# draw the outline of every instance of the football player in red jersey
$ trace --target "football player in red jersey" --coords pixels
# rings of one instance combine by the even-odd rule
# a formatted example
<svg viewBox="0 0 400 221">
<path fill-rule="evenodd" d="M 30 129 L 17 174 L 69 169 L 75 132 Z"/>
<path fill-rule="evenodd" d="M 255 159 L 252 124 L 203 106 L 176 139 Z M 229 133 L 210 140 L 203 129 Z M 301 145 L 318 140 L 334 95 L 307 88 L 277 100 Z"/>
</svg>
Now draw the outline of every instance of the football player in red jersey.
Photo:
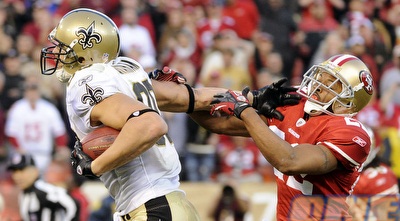
<svg viewBox="0 0 400 221">
<path fill-rule="evenodd" d="M 229 90 L 225 94 L 209 88 L 202 88 L 194 89 L 194 97 L 189 102 L 195 111 L 191 115 L 199 124 L 214 132 L 231 135 L 251 136 L 264 156 L 274 167 L 278 189 L 277 220 L 351 220 L 346 199 L 351 193 L 357 181 L 370 149 L 370 138 L 365 128 L 360 122 L 353 118 L 369 101 L 373 93 L 373 83 L 371 75 L 366 65 L 359 59 L 351 55 L 344 54 L 334 56 L 323 62 L 312 67 L 304 75 L 304 79 L 296 91 L 303 97 L 297 105 L 284 105 L 283 98 L 291 95 L 282 92 L 284 81 L 280 81 L 250 94 L 247 89 L 240 93 Z M 206 107 L 210 99 L 210 91 L 217 92 L 212 101 L 211 114 L 216 115 L 227 114 L 229 117 L 210 117 L 208 113 L 199 112 L 200 106 Z M 162 102 L 166 96 L 176 96 L 176 94 L 158 92 L 160 87 L 153 81 L 158 102 Z M 181 98 L 175 97 L 175 102 Z"/>
<path fill-rule="evenodd" d="M 374 133 L 371 129 L 367 128 L 371 139 L 371 145 L 370 152 L 365 162 L 358 182 L 353 191 L 353 197 L 349 198 L 348 202 L 350 206 L 350 213 L 353 215 L 354 221 L 377 220 L 386 220 L 391 219 L 398 220 L 400 217 L 399 204 L 398 206 L 399 198 L 399 189 L 397 181 L 397 178 L 392 170 L 388 165 L 381 161 L 379 154 L 380 147 L 376 145 Z"/>
</svg>

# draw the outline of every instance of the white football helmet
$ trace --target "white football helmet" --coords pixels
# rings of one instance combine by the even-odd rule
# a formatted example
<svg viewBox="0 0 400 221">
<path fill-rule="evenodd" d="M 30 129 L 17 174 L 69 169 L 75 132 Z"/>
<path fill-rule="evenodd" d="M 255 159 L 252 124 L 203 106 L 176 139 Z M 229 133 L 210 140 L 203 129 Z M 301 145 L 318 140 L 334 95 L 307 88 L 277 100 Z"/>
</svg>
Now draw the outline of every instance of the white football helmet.
<svg viewBox="0 0 400 221">
<path fill-rule="evenodd" d="M 113 21 L 104 14 L 94 10 L 85 8 L 80 8 L 71 11 L 64 15 L 58 24 L 48 36 L 49 40 L 55 45 L 49 47 L 43 48 L 41 52 L 41 74 L 48 75 L 54 74 L 57 70 L 57 76 L 63 78 L 67 78 L 71 76 L 78 70 L 95 63 L 103 63 L 114 59 L 118 56 L 120 49 L 120 45 L 119 30 Z"/>
<path fill-rule="evenodd" d="M 361 109 L 367 105 L 371 98 L 373 93 L 373 82 L 371 74 L 366 65 L 358 58 L 352 55 L 344 54 L 336 55 L 321 63 L 313 66 L 304 74 L 302 82 L 297 92 L 308 99 L 303 110 L 312 116 L 318 115 L 324 113 L 331 115 L 344 116 L 351 117 L 358 113 Z M 327 90 L 335 96 L 330 101 L 324 102 L 321 101 L 316 98 L 315 93 L 320 90 Z M 317 78 L 320 73 L 326 73 L 333 76 L 337 79 L 328 85 L 322 83 Z M 342 90 L 339 92 L 335 92 L 331 87 L 338 83 L 340 83 Z"/>
</svg>

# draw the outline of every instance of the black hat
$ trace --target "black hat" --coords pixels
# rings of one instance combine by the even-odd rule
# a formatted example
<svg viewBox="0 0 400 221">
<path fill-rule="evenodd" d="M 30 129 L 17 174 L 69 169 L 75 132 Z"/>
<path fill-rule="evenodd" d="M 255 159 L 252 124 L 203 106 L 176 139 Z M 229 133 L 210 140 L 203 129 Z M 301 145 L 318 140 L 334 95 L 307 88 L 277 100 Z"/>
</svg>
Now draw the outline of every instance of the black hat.
<svg viewBox="0 0 400 221">
<path fill-rule="evenodd" d="M 25 154 L 17 154 L 13 156 L 7 167 L 7 170 L 15 170 L 22 169 L 28 166 L 35 166 L 35 164 L 34 160 L 31 155 Z"/>
</svg>

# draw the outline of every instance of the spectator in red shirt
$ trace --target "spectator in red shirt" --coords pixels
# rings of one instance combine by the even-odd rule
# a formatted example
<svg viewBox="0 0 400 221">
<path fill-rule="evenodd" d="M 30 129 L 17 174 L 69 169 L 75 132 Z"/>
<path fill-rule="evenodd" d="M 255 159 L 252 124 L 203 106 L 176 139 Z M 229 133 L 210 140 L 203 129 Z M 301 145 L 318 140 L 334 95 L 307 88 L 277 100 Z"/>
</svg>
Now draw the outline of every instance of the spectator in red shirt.
<svg viewBox="0 0 400 221">
<path fill-rule="evenodd" d="M 220 135 L 220 141 L 217 147 L 217 152 L 219 164 L 219 170 L 221 170 L 217 172 L 217 180 L 220 182 L 229 182 L 235 180 L 239 182 L 261 182 L 263 179 L 261 175 L 258 171 L 259 164 L 258 161 L 260 159 L 259 155 L 261 154 L 254 142 L 250 138 L 234 136 L 228 136 Z"/>
<path fill-rule="evenodd" d="M 379 88 L 379 83 L 381 78 L 381 74 L 379 71 L 378 66 L 374 59 L 374 58 L 367 49 L 366 45 L 365 44 L 365 40 L 362 36 L 358 35 L 353 35 L 347 41 L 349 53 L 359 58 L 366 64 L 370 71 L 372 75 L 374 86 L 377 90 L 378 92 Z"/>
<path fill-rule="evenodd" d="M 238 35 L 242 39 L 250 40 L 253 34 L 258 28 L 260 17 L 258 9 L 253 1 L 237 0 L 226 0 L 225 6 L 223 8 L 223 15 L 231 18 L 235 21 L 233 29 Z"/>
<path fill-rule="evenodd" d="M 298 41 L 298 51 L 304 66 L 304 71 L 308 70 L 310 66 L 311 58 L 317 50 L 320 43 L 330 31 L 336 30 L 339 24 L 333 17 L 328 15 L 328 9 L 323 1 L 316 1 L 309 6 L 310 16 L 303 17 L 299 24 L 299 32 L 297 35 L 301 34 L 304 36 L 303 41 Z"/>
<path fill-rule="evenodd" d="M 223 30 L 233 30 L 235 22 L 231 17 L 224 16 L 222 12 L 224 6 L 222 1 L 218 0 L 211 0 L 205 7 L 206 17 L 198 22 L 197 27 L 198 39 L 200 48 L 204 51 L 210 49 L 213 44 L 213 40 L 216 35 Z"/>
<path fill-rule="evenodd" d="M 54 27 L 54 23 L 55 21 L 52 16 L 50 12 L 45 6 L 45 5 L 36 4 L 33 8 L 33 12 L 32 13 L 33 19 L 32 21 L 25 24 L 22 29 L 22 33 L 30 35 L 35 39 L 35 43 L 41 45 L 46 45 L 48 42 L 47 37 Z"/>
</svg>

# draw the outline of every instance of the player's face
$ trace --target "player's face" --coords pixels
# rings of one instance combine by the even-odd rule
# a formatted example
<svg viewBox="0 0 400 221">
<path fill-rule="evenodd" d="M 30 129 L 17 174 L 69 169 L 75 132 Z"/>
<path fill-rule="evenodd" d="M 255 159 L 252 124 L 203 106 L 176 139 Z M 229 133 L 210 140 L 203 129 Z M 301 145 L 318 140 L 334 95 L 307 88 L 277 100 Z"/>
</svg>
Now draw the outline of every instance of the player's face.
<svg viewBox="0 0 400 221">
<path fill-rule="evenodd" d="M 342 91 L 342 87 L 341 83 L 337 79 L 337 78 L 326 72 L 320 71 L 316 74 L 315 79 L 316 79 L 318 83 L 316 83 L 312 84 L 312 91 L 316 92 L 311 96 L 315 99 L 323 103 L 328 102 L 336 96 L 333 92 L 339 93 Z"/>
<path fill-rule="evenodd" d="M 11 174 L 13 180 L 18 187 L 23 190 L 26 189 L 32 185 L 39 175 L 38 169 L 34 167 L 30 166 L 29 166 L 22 169 L 13 170 Z"/>
<path fill-rule="evenodd" d="M 65 60 L 66 57 L 67 56 L 62 53 L 61 53 L 59 52 L 65 52 L 61 49 L 61 47 L 62 46 L 58 45 L 51 51 L 55 54 L 59 54 L 59 53 L 61 54 L 59 55 L 59 59 L 62 61 Z M 62 62 L 61 62 L 58 67 L 59 70 L 62 66 L 63 65 Z"/>
</svg>

